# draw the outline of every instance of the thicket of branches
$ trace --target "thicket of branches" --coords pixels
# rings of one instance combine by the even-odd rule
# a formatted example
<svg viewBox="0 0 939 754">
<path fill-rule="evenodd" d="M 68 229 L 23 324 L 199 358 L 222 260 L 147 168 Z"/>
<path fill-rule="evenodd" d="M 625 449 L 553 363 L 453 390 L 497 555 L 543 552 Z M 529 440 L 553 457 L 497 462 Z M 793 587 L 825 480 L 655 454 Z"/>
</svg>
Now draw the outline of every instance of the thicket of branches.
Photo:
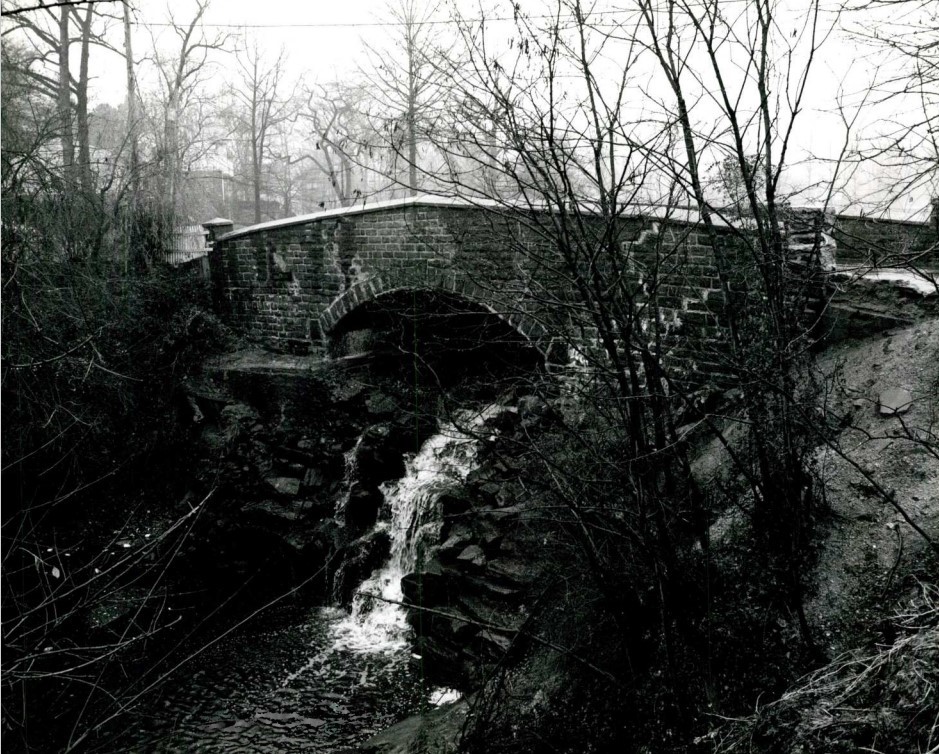
<svg viewBox="0 0 939 754">
<path fill-rule="evenodd" d="M 90 6 L 60 8 L 62 39 L 47 36 L 36 13 L 20 18 L 48 48 L 40 52 L 4 39 L 2 102 L 2 247 L 3 567 L 3 743 L 24 748 L 69 747 L 83 737 L 108 693 L 122 693 L 121 669 L 173 620 L 165 614 L 166 572 L 193 522 L 169 523 L 142 547 L 129 552 L 117 543 L 133 537 L 146 509 L 184 494 L 178 485 L 157 483 L 168 467 L 176 470 L 184 439 L 178 432 L 179 382 L 207 349 L 218 346 L 220 329 L 207 312 L 201 277 L 167 267 L 163 258 L 174 247 L 176 214 L 163 189 L 171 190 L 165 164 L 137 146 L 139 123 L 122 124 L 106 159 L 92 146 L 87 91 L 87 60 L 97 18 Z M 123 594 L 140 594 L 126 621 L 102 629 Z M 67 52 L 79 21 L 80 74 L 76 76 Z M 54 59 L 59 76 L 44 82 L 43 56 Z"/>
<path fill-rule="evenodd" d="M 578 409 L 565 418 L 566 443 L 529 449 L 543 461 L 552 503 L 568 512 L 567 526 L 610 618 L 624 637 L 641 637 L 625 653 L 653 653 L 664 669 L 661 688 L 669 724 L 688 725 L 688 679 L 704 677 L 717 649 L 710 641 L 709 584 L 720 579 L 709 559 L 709 528 L 728 501 L 701 487 L 691 468 L 695 437 L 717 437 L 729 452 L 747 519 L 754 567 L 729 601 L 752 598 L 800 637 L 808 663 L 824 657 L 804 610 L 815 525 L 824 511 L 824 483 L 812 461 L 817 447 L 828 444 L 833 430 L 817 409 L 825 389 L 812 370 L 817 318 L 827 304 L 822 278 L 825 218 L 844 171 L 864 156 L 850 147 L 855 112 L 839 103 L 845 142 L 820 190 L 821 204 L 810 214 L 797 210 L 801 189 L 788 178 L 799 152 L 798 135 L 826 42 L 841 20 L 815 2 L 790 14 L 769 1 L 743 4 L 636 1 L 606 13 L 572 0 L 557 2 L 547 16 L 514 9 L 514 32 L 506 52 L 478 19 L 460 20 L 460 55 L 427 54 L 448 73 L 447 104 L 425 141 L 430 155 L 423 168 L 423 189 L 476 202 L 490 212 L 528 287 L 519 292 L 519 312 L 551 311 L 542 324 L 561 334 L 579 372 L 567 379 Z M 918 185 L 935 185 L 936 171 L 916 162 Z M 903 136 L 920 130 L 925 146 L 931 129 L 918 119 Z M 903 503 L 881 488 L 883 502 L 903 513 Z M 704 397 L 733 387 L 719 407 Z M 698 244 L 710 250 L 706 259 L 693 252 Z"/>
<path fill-rule="evenodd" d="M 20 14 L 34 47 L 4 44 L 2 187 L 4 477 L 18 492 L 4 516 L 5 696 L 12 699 L 34 676 L 57 673 L 89 686 L 138 636 L 125 635 L 104 649 L 68 643 L 75 617 L 116 588 L 120 580 L 96 578 L 99 560 L 67 565 L 53 522 L 82 520 L 88 500 L 107 494 L 169 440 L 166 423 L 179 379 L 217 333 L 195 291 L 161 269 L 159 261 L 179 223 L 192 221 L 198 184 L 186 181 L 186 172 L 220 149 L 239 166 L 237 180 L 254 222 L 305 207 L 303 167 L 321 175 L 332 203 L 426 192 L 477 202 L 491 213 L 527 287 L 517 297 L 522 313 L 549 312 L 543 324 L 562 338 L 571 363 L 549 385 L 570 409 L 550 443 L 529 448 L 609 619 L 625 637 L 624 653 L 650 652 L 664 669 L 659 689 L 675 725 L 687 725 L 688 666 L 708 664 L 709 530 L 724 503 L 693 474 L 691 447 L 699 437 L 717 437 L 732 458 L 755 554 L 762 606 L 800 634 L 807 656 L 819 651 L 804 611 L 806 566 L 822 496 L 812 456 L 829 432 L 816 410 L 821 387 L 812 380 L 812 325 L 824 299 L 818 276 L 825 238 L 821 222 L 852 166 L 869 160 L 912 169 L 906 189 L 935 187 L 935 60 L 927 32 L 904 43 L 868 34 L 898 52 L 909 66 L 869 88 L 880 99 L 912 96 L 924 114 L 859 147 L 851 131 L 874 97 L 833 101 L 845 141 L 812 191 L 821 205 L 809 217 L 794 210 L 801 187 L 787 181 L 825 43 L 841 20 L 816 0 L 791 13 L 770 1 L 637 0 L 599 11 L 576 0 L 559 0 L 542 14 L 508 6 L 513 28 L 508 46 L 493 38 L 485 19 L 453 17 L 445 35 L 429 24 L 441 10 L 407 1 L 391 9 L 402 66 L 383 50 L 372 50 L 373 95 L 361 81 L 309 85 L 301 97 L 287 94 L 284 57 L 269 60 L 249 44 L 236 54 L 242 80 L 214 102 L 204 79 L 232 41 L 203 27 L 204 1 L 184 20 L 170 19 L 171 51 L 153 55 L 160 91 L 138 92 L 130 43 L 130 7 L 112 18 L 90 5 L 41 11 L 41 20 Z M 107 130 L 108 160 L 95 160 L 86 63 L 93 46 L 109 44 L 104 22 L 121 23 L 126 33 L 127 101 Z M 72 45 L 80 49 L 78 71 L 68 63 Z M 717 412 L 710 396 L 731 389 Z"/>
</svg>

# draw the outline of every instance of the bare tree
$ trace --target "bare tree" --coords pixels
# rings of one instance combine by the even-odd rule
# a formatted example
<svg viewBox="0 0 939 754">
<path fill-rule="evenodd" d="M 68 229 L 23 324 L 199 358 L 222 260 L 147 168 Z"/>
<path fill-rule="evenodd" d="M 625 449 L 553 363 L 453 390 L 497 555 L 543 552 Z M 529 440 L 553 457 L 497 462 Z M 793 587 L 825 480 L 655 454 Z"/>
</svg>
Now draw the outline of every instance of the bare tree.
<svg viewBox="0 0 939 754">
<path fill-rule="evenodd" d="M 857 152 L 850 157 L 856 162 L 883 172 L 891 180 L 881 187 L 872 207 L 869 202 L 865 210 L 875 212 L 891 208 L 903 215 L 928 212 L 928 202 L 939 195 L 939 31 L 939 12 L 933 3 L 916 0 L 859 0 L 844 3 L 844 16 L 849 34 L 869 50 L 877 64 L 864 107 L 883 115 L 857 137 Z"/>
<path fill-rule="evenodd" d="M 88 124 L 89 111 L 88 100 L 90 50 L 94 46 L 113 49 L 108 40 L 107 18 L 96 9 L 94 3 L 63 3 L 36 8 L 43 13 L 17 15 L 14 22 L 3 34 L 20 34 L 35 49 L 36 54 L 30 58 L 25 70 L 38 89 L 56 100 L 60 119 L 60 149 L 63 177 L 76 186 L 80 185 L 86 196 L 90 196 L 93 186 L 93 169 Z M 78 45 L 78 67 L 77 76 L 71 58 L 73 45 Z"/>
<path fill-rule="evenodd" d="M 139 197 L 140 191 L 139 168 L 139 126 L 137 120 L 138 115 L 137 102 L 138 96 L 137 92 L 133 53 L 131 27 L 131 6 L 129 0 L 123 3 L 123 21 L 126 86 L 126 105 L 127 109 L 126 130 L 129 146 L 129 167 L 132 183 L 131 200 L 134 204 Z"/>
<path fill-rule="evenodd" d="M 233 117 L 249 148 L 250 176 L 255 222 L 262 222 L 262 196 L 265 190 L 265 168 L 272 151 L 272 143 L 275 130 L 294 117 L 296 105 L 292 93 L 285 93 L 285 54 L 283 49 L 271 63 L 267 61 L 263 53 L 256 45 L 247 44 L 239 52 L 237 57 L 240 74 L 240 80 L 232 90 L 235 103 Z"/>
<path fill-rule="evenodd" d="M 327 179 L 340 207 L 350 205 L 362 192 L 362 187 L 356 185 L 356 172 L 360 171 L 358 184 L 373 167 L 371 157 L 377 140 L 364 113 L 368 105 L 364 86 L 338 83 L 330 85 L 315 85 L 306 91 L 306 104 L 299 112 L 299 118 L 311 130 L 308 142 L 312 148 L 294 161 L 310 161 Z"/>
<path fill-rule="evenodd" d="M 790 18 L 768 1 L 727 6 L 716 1 L 636 0 L 612 13 L 597 13 L 578 0 L 562 0 L 545 16 L 516 11 L 516 31 L 508 50 L 494 44 L 484 22 L 463 20 L 461 62 L 445 69 L 455 91 L 446 129 L 439 123 L 432 145 L 460 169 L 450 171 L 451 193 L 491 208 L 501 238 L 511 239 L 517 273 L 530 282 L 508 306 L 545 319 L 545 328 L 570 335 L 566 347 L 585 368 L 582 397 L 591 421 L 569 426 L 572 442 L 585 450 L 573 464 L 544 453 L 558 501 L 566 507 L 595 582 L 625 634 L 636 619 L 629 606 L 654 598 L 655 631 L 677 715 L 684 708 L 677 659 L 695 640 L 693 627 L 701 621 L 685 598 L 697 578 L 684 569 L 692 540 L 708 551 L 709 502 L 691 470 L 685 438 L 691 426 L 725 444 L 746 489 L 755 549 L 762 559 L 766 600 L 800 632 L 808 653 L 819 651 L 803 608 L 808 544 L 822 500 L 811 458 L 824 433 L 816 418 L 817 388 L 811 377 L 811 302 L 820 294 L 816 274 L 822 241 L 818 232 L 796 260 L 786 238 L 795 221 L 782 178 L 796 147 L 793 136 L 823 43 L 834 21 L 816 4 Z M 742 454 L 726 434 L 722 420 L 701 409 L 704 397 L 733 384 L 740 394 L 731 410 L 748 439 Z M 725 172 L 724 191 L 714 191 L 706 174 L 714 167 Z"/>
<path fill-rule="evenodd" d="M 73 7 L 103 3 L 123 2 L 125 0 L 57 0 L 54 2 L 46 2 L 35 5 L 6 9 L 2 11 L 2 16 L 7 17 L 12 17 L 56 7 Z"/>
<path fill-rule="evenodd" d="M 373 86 L 374 109 L 370 114 L 374 129 L 384 135 L 384 144 L 393 157 L 392 176 L 411 196 L 419 192 L 427 166 L 423 164 L 419 146 L 430 144 L 428 137 L 442 105 L 446 81 L 440 61 L 444 57 L 440 49 L 442 41 L 435 19 L 440 5 L 422 0 L 395 0 L 387 6 L 385 23 L 395 31 L 394 36 L 386 46 L 365 45 L 368 64 L 361 73 Z M 400 162 L 406 171 L 406 179 L 398 178 Z"/>
<path fill-rule="evenodd" d="M 168 17 L 172 32 L 178 43 L 178 49 L 171 55 L 156 53 L 154 61 L 162 83 L 164 100 L 162 108 L 163 194 L 167 209 L 175 214 L 181 169 L 183 145 L 180 140 L 180 114 L 187 110 L 207 71 L 212 53 L 225 50 L 229 37 L 223 33 L 207 34 L 202 22 L 210 0 L 196 0 L 195 10 L 190 21 L 178 22 L 171 10 Z M 154 38 L 154 50 L 158 46 Z"/>
</svg>

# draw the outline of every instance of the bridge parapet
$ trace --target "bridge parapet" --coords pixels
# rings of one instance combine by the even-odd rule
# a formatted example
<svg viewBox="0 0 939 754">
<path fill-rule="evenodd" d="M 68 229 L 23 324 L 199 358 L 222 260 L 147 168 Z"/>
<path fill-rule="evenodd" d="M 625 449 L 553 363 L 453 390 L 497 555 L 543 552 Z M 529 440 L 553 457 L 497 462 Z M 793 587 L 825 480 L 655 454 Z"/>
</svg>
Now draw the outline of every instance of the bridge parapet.
<svg viewBox="0 0 939 754">
<path fill-rule="evenodd" d="M 591 322 L 583 320 L 550 238 L 533 220 L 533 214 L 432 198 L 414 198 L 325 212 L 258 225 L 220 236 L 209 256 L 218 311 L 230 324 L 266 347 L 283 351 L 315 349 L 342 332 L 345 320 L 362 306 L 404 290 L 439 292 L 460 299 L 500 317 L 528 339 L 548 361 L 559 358 L 556 339 L 589 346 L 597 338 Z M 664 324 L 663 359 L 679 362 L 693 380 L 720 378 L 720 352 L 726 345 L 725 288 L 719 278 L 715 254 L 693 212 L 663 214 L 654 210 L 622 219 L 621 243 L 629 246 L 631 284 L 639 296 L 655 291 L 655 305 L 649 309 Z M 722 254 L 735 253 L 729 229 L 721 230 Z"/>
<path fill-rule="evenodd" d="M 275 349 L 295 347 L 304 342 L 313 344 L 332 333 L 339 320 L 358 305 L 399 287 L 438 290 L 459 295 L 509 319 L 530 338 L 542 334 L 537 322 L 545 313 L 526 311 L 526 294 L 534 271 L 506 242 L 509 221 L 472 206 L 429 200 L 404 200 L 268 223 L 227 234 L 219 239 L 210 257 L 218 309 L 237 329 Z"/>
</svg>

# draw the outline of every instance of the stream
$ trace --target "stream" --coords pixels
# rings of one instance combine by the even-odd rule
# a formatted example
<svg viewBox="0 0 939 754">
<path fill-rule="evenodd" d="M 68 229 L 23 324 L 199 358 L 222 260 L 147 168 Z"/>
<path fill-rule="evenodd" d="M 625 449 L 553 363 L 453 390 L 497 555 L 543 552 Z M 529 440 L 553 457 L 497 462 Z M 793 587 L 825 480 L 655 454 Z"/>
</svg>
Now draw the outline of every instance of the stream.
<svg viewBox="0 0 939 754">
<path fill-rule="evenodd" d="M 290 606 L 269 612 L 254 625 L 235 632 L 194 659 L 182 673 L 125 718 L 126 730 L 102 752 L 320 752 L 327 754 L 342 751 L 429 704 L 430 690 L 422 685 L 420 664 L 406 650 L 370 653 L 335 647 L 334 628 L 348 617 L 345 611 L 329 608 L 303 611 Z"/>
<path fill-rule="evenodd" d="M 425 544 L 435 541 L 439 526 L 434 506 L 440 495 L 458 485 L 476 465 L 477 441 L 456 426 L 479 426 L 499 409 L 492 407 L 481 412 L 466 413 L 425 442 L 418 453 L 407 461 L 405 477 L 384 486 L 385 511 L 377 526 L 389 531 L 392 551 L 386 563 L 361 585 L 350 611 L 328 607 L 309 609 L 288 605 L 275 608 L 203 651 L 161 688 L 123 718 L 123 731 L 104 745 L 92 746 L 96 752 L 318 752 L 332 754 L 346 751 L 403 718 L 459 697 L 454 690 L 430 688 L 423 680 L 422 659 L 410 651 L 405 611 L 401 606 L 401 576 L 415 569 Z"/>
</svg>

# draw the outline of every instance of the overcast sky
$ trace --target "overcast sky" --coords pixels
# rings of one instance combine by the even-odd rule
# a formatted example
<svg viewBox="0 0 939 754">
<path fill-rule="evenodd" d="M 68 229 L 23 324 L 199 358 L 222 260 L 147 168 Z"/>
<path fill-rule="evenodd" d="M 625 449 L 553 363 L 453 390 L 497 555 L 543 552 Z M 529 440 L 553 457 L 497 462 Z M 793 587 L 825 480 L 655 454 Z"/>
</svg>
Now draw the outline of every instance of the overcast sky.
<svg viewBox="0 0 939 754">
<path fill-rule="evenodd" d="M 249 39 L 274 55 L 283 47 L 287 57 L 289 77 L 324 82 L 349 76 L 363 63 L 365 44 L 380 48 L 397 29 L 389 23 L 386 0 L 342 0 L 311 2 L 292 0 L 212 0 L 203 22 L 208 34 L 225 33 Z M 840 149 L 845 133 L 839 117 L 833 113 L 836 96 L 843 94 L 847 103 L 857 102 L 867 89 L 879 61 L 870 48 L 851 40 L 839 30 L 827 39 L 815 64 L 796 140 L 803 153 L 832 156 Z M 162 2 L 135 2 L 134 51 L 138 61 L 153 53 L 154 45 L 171 49 L 179 45 L 167 24 L 171 12 L 181 24 L 193 18 L 194 0 L 171 0 Z M 443 0 L 434 16 L 443 35 L 454 30 L 448 22 L 454 4 L 466 18 L 486 17 L 491 42 L 504 44 L 513 33 L 512 4 L 509 0 Z M 92 103 L 120 104 L 125 98 L 124 63 L 119 55 L 98 49 L 92 54 Z M 796 31 L 805 12 L 808 0 L 780 0 L 777 9 L 780 27 Z M 223 88 L 236 69 L 231 54 L 217 53 L 209 88 Z M 907 117 L 892 103 L 889 110 L 867 110 L 857 128 L 869 130 L 891 117 Z M 522 10 L 530 14 L 549 12 L 556 4 L 551 0 L 519 0 Z M 619 19 L 628 3 L 615 0 L 599 0 L 584 6 L 609 10 L 618 7 Z M 139 72 L 141 90 L 155 85 L 153 66 L 140 65 Z M 823 177 L 817 167 L 803 169 L 797 180 L 803 184 Z M 123 49 L 123 31 L 117 23 L 110 32 L 113 45 Z M 748 0 L 722 0 L 722 7 L 733 13 L 734 7 L 746 9 Z M 928 207 L 928 196 L 907 197 L 907 207 Z M 609 60 L 613 69 L 619 63 L 614 53 Z M 839 0 L 823 0 L 833 8 Z M 120 12 L 116 3 L 111 12 Z M 15 0 L 21 6 L 27 0 Z"/>
<path fill-rule="evenodd" d="M 388 22 L 385 0 L 348 0 L 305 2 L 297 0 L 212 0 L 205 17 L 205 29 L 249 38 L 274 55 L 282 48 L 286 53 L 291 73 L 296 76 L 310 76 L 318 80 L 328 80 L 354 72 L 362 62 L 364 45 L 380 47 L 394 29 Z M 135 15 L 138 22 L 134 29 L 135 57 L 141 58 L 152 47 L 151 33 L 156 34 L 158 44 L 172 44 L 172 37 L 164 25 L 171 11 L 179 22 L 191 19 L 194 3 L 190 0 L 170 0 L 170 2 L 137 2 Z M 98 100 L 116 104 L 124 100 L 123 62 L 118 58 L 106 62 L 103 55 L 98 57 L 96 92 Z M 445 1 L 434 15 L 445 29 L 448 25 L 449 13 Z M 226 78 L 226 55 L 216 58 L 223 68 L 217 73 L 220 82 Z M 478 15 L 477 2 L 460 2 L 469 14 Z M 496 0 L 488 3 L 510 8 L 510 3 Z M 511 29 L 511 23 L 501 23 L 508 33 Z"/>
</svg>

